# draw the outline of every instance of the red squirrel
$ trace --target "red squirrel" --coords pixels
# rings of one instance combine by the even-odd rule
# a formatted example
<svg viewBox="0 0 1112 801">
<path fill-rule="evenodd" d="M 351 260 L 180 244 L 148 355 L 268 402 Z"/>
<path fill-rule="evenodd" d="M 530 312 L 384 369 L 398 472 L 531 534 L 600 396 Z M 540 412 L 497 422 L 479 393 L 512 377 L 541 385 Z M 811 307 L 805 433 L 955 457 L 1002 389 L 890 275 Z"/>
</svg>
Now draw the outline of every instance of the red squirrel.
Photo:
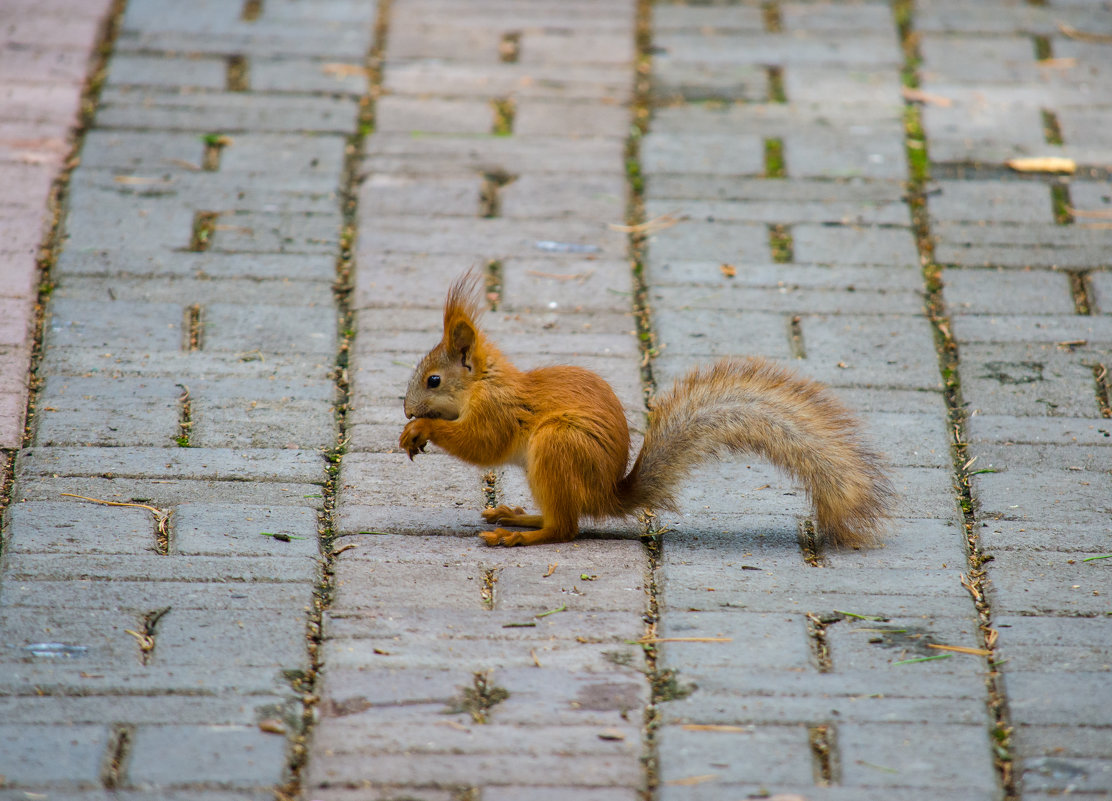
<svg viewBox="0 0 1112 801">
<path fill-rule="evenodd" d="M 813 504 L 817 529 L 832 544 L 859 547 L 874 543 L 890 512 L 893 490 L 880 457 L 863 442 L 859 423 L 825 386 L 760 358 L 727 358 L 689 373 L 653 403 L 642 449 L 627 474 L 630 438 L 622 406 L 609 384 L 594 372 L 575 366 L 551 366 L 520 372 L 479 329 L 480 301 L 477 276 L 469 272 L 452 285 L 445 304 L 442 340 L 420 361 L 409 383 L 403 407 L 408 420 L 399 441 L 411 460 L 430 441 L 459 459 L 481 467 L 515 464 L 523 468 L 540 515 L 527 515 L 522 508 L 503 505 L 482 511 L 484 521 L 526 530 L 498 529 L 481 533 L 487 545 L 525 545 L 570 541 L 578 535 L 580 519 L 631 516 L 646 508 L 676 511 L 678 486 L 697 464 L 730 452 L 759 454 L 803 484 Z"/>
</svg>

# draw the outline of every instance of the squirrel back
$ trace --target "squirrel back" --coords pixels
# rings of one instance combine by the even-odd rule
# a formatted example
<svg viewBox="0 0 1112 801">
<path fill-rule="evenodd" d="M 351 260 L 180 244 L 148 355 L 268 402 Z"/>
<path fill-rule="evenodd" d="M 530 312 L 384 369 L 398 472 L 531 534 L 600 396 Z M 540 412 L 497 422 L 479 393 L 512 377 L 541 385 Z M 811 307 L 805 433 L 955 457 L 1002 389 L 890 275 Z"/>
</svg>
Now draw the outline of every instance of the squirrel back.
<svg viewBox="0 0 1112 801">
<path fill-rule="evenodd" d="M 445 306 L 443 339 L 419 364 L 406 391 L 405 410 L 409 420 L 399 442 L 412 459 L 430 441 L 462 460 L 484 467 L 513 463 L 523 468 L 541 515 L 528 515 L 519 507 L 502 506 L 482 512 L 485 521 L 534 530 L 521 532 L 498 529 L 482 534 L 489 544 L 527 544 L 570 540 L 576 536 L 580 518 L 634 515 L 646 508 L 677 509 L 676 494 L 684 478 L 701 462 L 731 453 L 750 453 L 764 457 L 802 483 L 813 503 L 817 529 L 834 544 L 858 546 L 874 542 L 890 511 L 892 490 L 880 457 L 864 443 L 859 424 L 828 388 L 760 358 L 724 359 L 707 368 L 695 369 L 656 400 L 642 449 L 626 475 L 630 437 L 621 405 L 608 383 L 595 374 L 578 367 L 550 367 L 524 372 L 514 367 L 478 328 L 478 278 L 470 272 L 453 285 Z"/>
</svg>

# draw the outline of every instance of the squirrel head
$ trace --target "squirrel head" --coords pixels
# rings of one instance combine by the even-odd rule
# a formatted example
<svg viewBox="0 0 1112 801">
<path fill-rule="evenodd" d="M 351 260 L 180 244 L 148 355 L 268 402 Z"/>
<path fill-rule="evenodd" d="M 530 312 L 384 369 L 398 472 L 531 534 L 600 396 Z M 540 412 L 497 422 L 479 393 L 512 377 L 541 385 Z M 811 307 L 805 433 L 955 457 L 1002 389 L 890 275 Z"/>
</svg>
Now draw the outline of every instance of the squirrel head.
<svg viewBox="0 0 1112 801">
<path fill-rule="evenodd" d="M 454 420 L 460 417 L 466 407 L 471 388 L 483 376 L 487 363 L 488 344 L 476 323 L 481 311 L 479 295 L 479 276 L 473 271 L 468 271 L 451 286 L 445 303 L 443 339 L 423 359 L 410 379 L 404 403 L 406 418 L 428 418 Z"/>
</svg>

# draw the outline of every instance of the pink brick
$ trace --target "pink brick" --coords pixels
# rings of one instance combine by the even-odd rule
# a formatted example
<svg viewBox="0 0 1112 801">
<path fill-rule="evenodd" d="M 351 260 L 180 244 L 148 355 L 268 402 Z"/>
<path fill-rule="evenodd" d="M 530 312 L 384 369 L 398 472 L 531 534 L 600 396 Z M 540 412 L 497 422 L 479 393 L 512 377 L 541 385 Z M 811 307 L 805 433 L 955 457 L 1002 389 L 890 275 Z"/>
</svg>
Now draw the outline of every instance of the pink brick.
<svg viewBox="0 0 1112 801">
<path fill-rule="evenodd" d="M 26 404 L 26 392 L 14 392 L 0 391 L 0 449 L 13 450 L 19 448 L 22 439 Z M 8 375 L 0 374 L 0 386 L 9 386 L 13 383 Z"/>
<path fill-rule="evenodd" d="M 28 299 L 20 298 L 6 298 L 0 297 L 0 345 L 19 346 L 27 346 L 30 340 L 33 319 L 32 306 Z"/>
<path fill-rule="evenodd" d="M 0 119 L 28 121 L 43 125 L 65 128 L 72 124 L 76 116 L 80 94 L 78 87 L 66 85 L 42 84 L 38 85 L 0 84 Z M 51 132 L 58 129 L 52 127 Z"/>
<path fill-rule="evenodd" d="M 96 40 L 99 30 L 99 19 L 65 14 L 47 16 L 40 13 L 30 13 L 5 18 L 0 26 L 0 42 L 8 46 L 14 44 L 18 46 L 41 45 L 48 43 L 52 46 L 85 51 L 89 51 Z"/>
<path fill-rule="evenodd" d="M 35 254 L 23 252 L 18 253 L 0 251 L 0 298 L 14 298 L 26 300 L 32 300 L 37 295 L 38 271 Z M 4 225 L 0 222 L 0 237 L 4 231 Z"/>
<path fill-rule="evenodd" d="M 48 164 L 8 163 L 0 161 L 0 187 L 3 187 L 3 193 L 0 197 L 0 207 L 9 208 L 40 208 L 45 214 L 45 203 L 56 173 L 55 168 Z M 0 247 L 10 250 L 8 246 L 0 244 Z"/>
</svg>

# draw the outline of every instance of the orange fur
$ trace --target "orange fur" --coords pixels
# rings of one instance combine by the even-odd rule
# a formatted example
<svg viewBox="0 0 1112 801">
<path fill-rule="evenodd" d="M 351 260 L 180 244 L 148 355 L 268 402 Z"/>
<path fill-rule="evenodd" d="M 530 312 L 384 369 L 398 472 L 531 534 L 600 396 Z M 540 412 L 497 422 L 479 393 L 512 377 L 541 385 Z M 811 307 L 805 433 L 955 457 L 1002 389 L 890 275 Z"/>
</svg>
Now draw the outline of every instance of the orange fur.
<svg viewBox="0 0 1112 801">
<path fill-rule="evenodd" d="M 533 530 L 515 531 L 499 528 L 481 535 L 488 544 L 512 545 L 567 541 L 577 536 L 580 519 L 629 516 L 646 507 L 675 509 L 675 489 L 697 463 L 726 452 L 757 453 L 804 484 L 815 506 L 817 527 L 835 544 L 864 545 L 873 542 L 888 514 L 892 493 L 879 457 L 862 442 L 858 423 L 825 387 L 760 359 L 724 360 L 682 378 L 655 406 L 642 450 L 628 475 L 629 434 L 622 407 L 610 386 L 595 373 L 573 366 L 549 367 L 523 372 L 514 367 L 478 328 L 477 278 L 469 273 L 454 284 L 445 304 L 443 340 L 424 358 L 411 379 L 404 404 L 409 421 L 399 441 L 412 459 L 430 441 L 460 459 L 484 467 L 513 464 L 523 467 L 540 516 L 505 506 L 483 511 L 485 521 Z"/>
</svg>

